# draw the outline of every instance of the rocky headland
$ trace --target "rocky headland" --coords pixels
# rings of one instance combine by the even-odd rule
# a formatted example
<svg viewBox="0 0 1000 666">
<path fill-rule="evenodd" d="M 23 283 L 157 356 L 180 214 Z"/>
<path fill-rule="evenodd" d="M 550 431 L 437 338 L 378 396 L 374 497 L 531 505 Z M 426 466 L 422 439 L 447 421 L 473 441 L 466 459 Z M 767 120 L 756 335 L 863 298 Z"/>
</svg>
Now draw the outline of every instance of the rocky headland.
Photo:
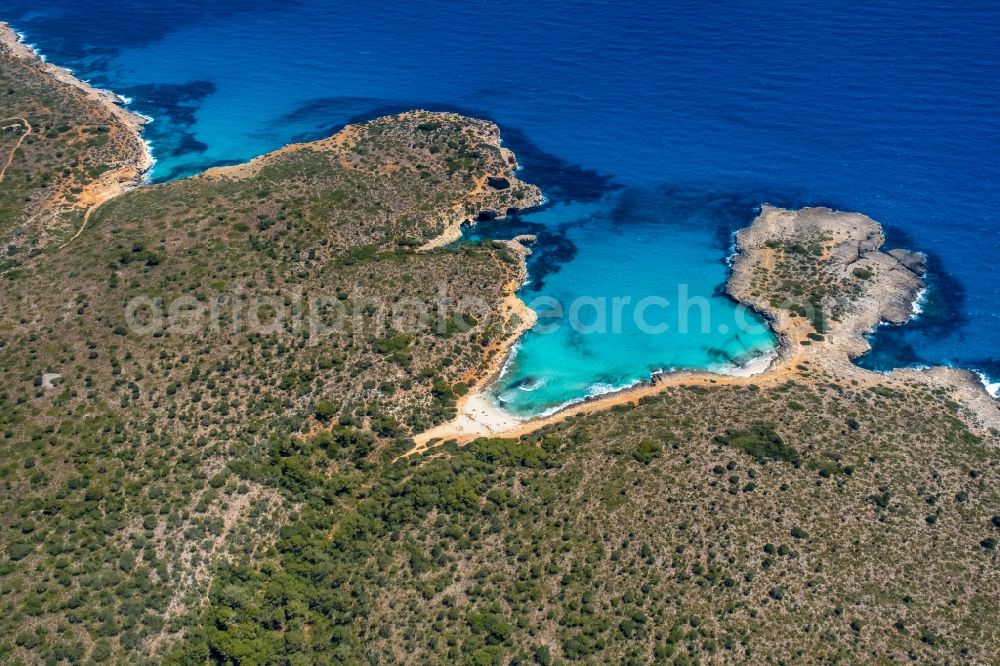
<svg viewBox="0 0 1000 666">
<path fill-rule="evenodd" d="M 518 165 L 514 153 L 501 145 L 500 128 L 492 122 L 469 118 L 453 113 L 415 110 L 345 127 L 329 138 L 308 142 L 291 144 L 242 164 L 211 169 L 196 177 L 211 180 L 242 179 L 257 175 L 265 168 L 278 168 L 303 151 L 337 156 L 338 167 L 354 171 L 370 170 L 363 155 L 377 137 L 381 151 L 388 154 L 372 175 L 387 175 L 411 171 L 422 177 L 432 175 L 427 166 L 437 161 L 431 151 L 431 143 L 420 141 L 424 137 L 445 127 L 460 133 L 462 145 L 471 147 L 465 154 L 454 157 L 447 163 L 448 173 L 455 174 L 475 165 L 477 170 L 470 180 L 471 185 L 457 201 L 435 208 L 429 217 L 435 220 L 434 235 L 426 238 L 419 249 L 429 250 L 448 245 L 460 239 L 462 226 L 486 219 L 500 219 L 517 210 L 538 205 L 544 199 L 537 186 L 521 181 L 516 175 Z M 398 154 L 393 158 L 385 148 L 397 148 Z"/>
<path fill-rule="evenodd" d="M 726 288 L 727 294 L 764 314 L 782 339 L 784 356 L 799 351 L 796 347 L 806 343 L 808 355 L 828 365 L 837 366 L 868 351 L 870 346 L 864 336 L 880 323 L 903 324 L 913 316 L 913 305 L 924 286 L 924 256 L 901 248 L 882 252 L 885 239 L 880 225 L 865 215 L 822 208 L 806 208 L 792 211 L 764 205 L 753 225 L 736 233 L 736 250 Z M 813 345 L 809 333 L 822 336 L 822 344 Z"/>
<path fill-rule="evenodd" d="M 70 71 L 47 62 L 20 40 L 20 36 L 7 24 L 0 22 L 0 82 L 7 91 L 0 120 L 5 136 L 13 131 L 21 139 L 9 147 L 0 142 L 0 183 L 0 241 L 8 250 L 8 259 L 0 260 L 0 270 L 18 265 L 28 257 L 65 241 L 81 231 L 95 208 L 142 182 L 143 177 L 153 164 L 152 154 L 139 134 L 148 119 L 122 107 L 123 99 L 111 92 L 96 88 L 72 75 Z"/>
</svg>

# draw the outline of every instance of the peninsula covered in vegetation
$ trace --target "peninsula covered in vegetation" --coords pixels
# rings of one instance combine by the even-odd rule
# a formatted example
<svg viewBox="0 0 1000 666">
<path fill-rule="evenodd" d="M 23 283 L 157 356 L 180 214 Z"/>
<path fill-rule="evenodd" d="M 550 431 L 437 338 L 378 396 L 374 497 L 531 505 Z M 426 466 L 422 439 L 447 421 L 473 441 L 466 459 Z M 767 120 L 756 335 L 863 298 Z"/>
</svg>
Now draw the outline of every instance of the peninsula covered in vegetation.
<svg viewBox="0 0 1000 666">
<path fill-rule="evenodd" d="M 884 250 L 881 226 L 862 214 L 764 206 L 754 224 L 740 232 L 726 292 L 766 316 L 782 342 L 776 358 L 752 374 L 677 373 L 534 420 L 483 420 L 474 408 L 533 315 L 514 293 L 526 276 L 523 242 L 454 243 L 464 223 L 503 217 L 543 202 L 539 188 L 522 181 L 495 124 L 454 114 L 414 111 L 347 126 L 327 140 L 292 145 L 244 164 L 158 185 L 141 184 L 151 158 L 140 137 L 141 119 L 32 53 L 0 26 L 0 93 L 4 98 L 0 155 L 0 432 L 0 661 L 7 663 L 303 664 L 308 663 L 657 663 L 835 661 L 991 662 L 1000 643 L 997 543 L 1000 538 L 1000 410 L 971 373 L 950 368 L 872 373 L 850 362 L 868 349 L 864 335 L 880 322 L 903 323 L 923 286 L 923 258 L 907 250 Z"/>
</svg>

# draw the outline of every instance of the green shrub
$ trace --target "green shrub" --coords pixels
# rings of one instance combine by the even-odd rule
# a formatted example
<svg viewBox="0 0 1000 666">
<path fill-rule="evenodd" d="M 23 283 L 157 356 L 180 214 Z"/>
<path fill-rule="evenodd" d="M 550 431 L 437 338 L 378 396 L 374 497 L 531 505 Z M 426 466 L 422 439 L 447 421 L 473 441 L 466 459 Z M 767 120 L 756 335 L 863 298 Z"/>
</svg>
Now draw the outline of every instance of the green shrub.
<svg viewBox="0 0 1000 666">
<path fill-rule="evenodd" d="M 738 449 L 746 453 L 759 462 L 763 463 L 769 460 L 785 461 L 797 466 L 802 462 L 800 456 L 796 450 L 785 442 L 776 431 L 772 423 L 764 422 L 755 422 L 748 431 L 728 431 L 726 435 L 721 435 L 714 437 L 717 443 Z"/>
<path fill-rule="evenodd" d="M 316 405 L 315 412 L 315 417 L 321 421 L 330 421 L 337 413 L 338 409 L 336 404 L 331 401 L 322 401 Z"/>
<path fill-rule="evenodd" d="M 632 455 L 634 459 L 644 464 L 648 464 L 662 453 L 662 446 L 657 442 L 650 440 L 642 440 L 637 446 Z"/>
<path fill-rule="evenodd" d="M 20 560 L 32 553 L 33 549 L 30 545 L 19 542 L 15 542 L 7 545 L 7 553 L 11 560 L 16 561 Z"/>
</svg>

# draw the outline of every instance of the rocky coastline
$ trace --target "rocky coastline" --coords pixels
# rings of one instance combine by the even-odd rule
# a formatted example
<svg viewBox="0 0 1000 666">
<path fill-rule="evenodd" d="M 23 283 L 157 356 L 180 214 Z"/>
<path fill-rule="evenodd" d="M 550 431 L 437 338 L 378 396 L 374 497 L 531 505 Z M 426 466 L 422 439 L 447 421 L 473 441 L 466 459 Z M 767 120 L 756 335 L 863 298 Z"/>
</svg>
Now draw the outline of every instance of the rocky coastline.
<svg viewBox="0 0 1000 666">
<path fill-rule="evenodd" d="M 46 179 L 34 179 L 40 186 L 25 196 L 24 210 L 5 240 L 9 244 L 21 246 L 29 239 L 33 250 L 38 252 L 53 243 L 66 241 L 73 231 L 64 227 L 67 220 L 84 213 L 70 240 L 75 239 L 86 225 L 91 213 L 102 204 L 143 183 L 154 162 L 149 144 L 140 135 L 149 118 L 125 109 L 123 98 L 110 91 L 97 88 L 77 78 L 71 71 L 48 62 L 37 52 L 23 41 L 22 36 L 6 23 L 0 21 L 0 57 L 20 83 L 52 91 L 75 114 L 66 129 L 75 126 L 83 142 L 93 129 L 108 137 L 102 148 L 84 149 L 75 158 L 65 157 L 66 162 L 57 166 L 63 173 L 62 182 L 53 187 L 45 187 Z M 25 119 L 20 119 L 29 134 L 40 134 L 54 122 L 49 109 L 40 106 L 34 127 Z M 30 164 L 40 158 L 31 155 L 41 144 L 29 142 L 31 150 L 26 151 L 27 145 L 21 145 L 19 154 L 10 154 L 8 166 L 18 157 L 20 165 Z"/>
<path fill-rule="evenodd" d="M 736 233 L 735 252 L 725 290 L 734 299 L 765 316 L 780 340 L 775 354 L 727 374 L 688 371 L 659 373 L 647 383 L 582 401 L 548 416 L 526 420 L 512 416 L 493 404 L 485 394 L 486 382 L 460 405 L 457 419 L 417 435 L 412 454 L 450 439 L 462 444 L 480 437 L 523 435 L 579 414 L 591 413 L 638 401 L 668 387 L 689 384 L 714 385 L 772 385 L 791 380 L 800 381 L 836 380 L 858 385 L 906 390 L 909 384 L 931 385 L 953 393 L 984 433 L 1000 427 L 1000 404 L 987 393 L 974 373 L 956 368 L 900 369 L 887 374 L 867 371 L 851 361 L 871 349 L 865 336 L 880 323 L 903 324 L 913 316 L 913 306 L 924 289 L 924 255 L 904 249 L 882 250 L 886 238 L 879 223 L 864 215 L 816 207 L 791 211 L 764 204 L 752 225 Z M 794 271 L 781 265 L 790 254 L 809 266 L 802 272 L 822 286 L 822 295 L 809 304 L 822 313 L 821 331 L 817 330 L 818 315 L 805 313 L 791 294 L 775 286 L 774 274 Z"/>
<path fill-rule="evenodd" d="M 127 100 L 109 90 L 97 88 L 78 78 L 69 70 L 49 62 L 23 41 L 20 34 L 8 24 L 0 20 L 0 47 L 17 57 L 26 61 L 37 67 L 41 75 L 49 77 L 52 81 L 75 88 L 87 99 L 97 102 L 117 121 L 134 136 L 134 153 L 119 169 L 118 177 L 123 185 L 138 185 L 145 174 L 154 165 L 153 155 L 147 143 L 140 136 L 143 129 L 151 119 L 127 109 L 124 104 Z"/>
<path fill-rule="evenodd" d="M 127 109 L 123 105 L 123 98 L 111 91 L 94 87 L 89 83 L 78 78 L 71 71 L 48 62 L 30 46 L 23 41 L 21 35 L 8 24 L 0 20 L 0 46 L 17 57 L 33 64 L 44 75 L 61 83 L 74 87 L 88 98 L 99 102 L 117 119 L 123 123 L 138 136 L 150 119 Z M 152 156 L 146 144 L 138 140 L 136 160 L 135 167 L 144 173 L 153 163 Z"/>
<path fill-rule="evenodd" d="M 867 352 L 871 348 L 865 336 L 881 323 L 904 324 L 912 315 L 913 304 L 924 287 L 924 256 L 901 248 L 882 252 L 885 238 L 880 225 L 865 215 L 822 208 L 805 208 L 795 211 L 764 205 L 753 225 L 737 232 L 731 272 L 725 286 L 726 293 L 764 315 L 781 339 L 781 355 L 785 358 L 805 342 L 812 346 L 809 333 L 821 333 L 824 339 L 818 359 L 840 365 Z M 815 332 L 788 306 L 793 303 L 787 294 L 766 294 L 759 283 L 775 266 L 775 255 L 787 242 L 802 243 L 802 238 L 823 239 L 817 246 L 823 254 L 816 257 L 821 261 L 823 277 L 840 288 L 828 289 L 818 306 L 827 311 L 835 310 L 842 313 L 836 320 L 826 319 L 826 331 Z M 842 286 L 853 281 L 854 292 Z"/>
<path fill-rule="evenodd" d="M 464 205 L 457 205 L 444 216 L 444 231 L 438 236 L 424 244 L 420 249 L 425 251 L 449 245 L 461 238 L 463 225 L 474 226 L 478 221 L 502 219 L 519 210 L 534 207 L 544 203 L 544 196 L 538 187 L 520 180 L 516 174 L 519 167 L 514 153 L 501 145 L 500 129 L 493 122 L 475 120 L 477 137 L 483 146 L 496 152 L 500 159 L 493 160 L 493 172 L 481 175 L 474 179 L 474 185 L 468 194 L 468 202 Z"/>
</svg>

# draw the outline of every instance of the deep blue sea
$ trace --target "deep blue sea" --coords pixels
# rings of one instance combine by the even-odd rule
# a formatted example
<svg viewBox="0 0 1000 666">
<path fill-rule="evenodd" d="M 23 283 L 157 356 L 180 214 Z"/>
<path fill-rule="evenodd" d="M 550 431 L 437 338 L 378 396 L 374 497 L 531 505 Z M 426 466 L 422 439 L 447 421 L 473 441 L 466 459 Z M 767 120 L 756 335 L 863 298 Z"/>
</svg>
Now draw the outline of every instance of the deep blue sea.
<svg viewBox="0 0 1000 666">
<path fill-rule="evenodd" d="M 944 363 L 974 368 L 1000 381 L 1000 293 L 995 266 L 1000 246 L 1000 5 L 994 2 L 873 1 L 846 3 L 687 0 L 679 2 L 507 2 L 300 0 L 233 2 L 102 0 L 0 0 L 0 19 L 9 21 L 51 60 L 132 99 L 132 108 L 155 118 L 146 131 L 158 161 L 153 175 L 158 181 L 185 176 L 210 166 L 242 161 L 290 142 L 327 136 L 346 123 L 412 107 L 457 110 L 495 120 L 524 167 L 523 177 L 540 185 L 551 203 L 542 209 L 476 233 L 502 236 L 527 230 L 540 236 L 523 297 L 664 297 L 676 304 L 680 286 L 707 300 L 710 328 L 639 338 L 626 321 L 625 332 L 584 336 L 573 330 L 527 337 L 497 391 L 514 412 L 537 413 L 569 398 L 620 385 L 667 367 L 720 367 L 745 360 L 774 342 L 769 333 L 737 330 L 735 305 L 720 293 L 731 231 L 750 223 L 760 202 L 791 206 L 820 204 L 864 212 L 886 225 L 891 244 L 927 252 L 932 275 L 922 315 L 907 325 L 877 329 L 873 352 L 859 362 L 874 369 Z"/>
</svg>

